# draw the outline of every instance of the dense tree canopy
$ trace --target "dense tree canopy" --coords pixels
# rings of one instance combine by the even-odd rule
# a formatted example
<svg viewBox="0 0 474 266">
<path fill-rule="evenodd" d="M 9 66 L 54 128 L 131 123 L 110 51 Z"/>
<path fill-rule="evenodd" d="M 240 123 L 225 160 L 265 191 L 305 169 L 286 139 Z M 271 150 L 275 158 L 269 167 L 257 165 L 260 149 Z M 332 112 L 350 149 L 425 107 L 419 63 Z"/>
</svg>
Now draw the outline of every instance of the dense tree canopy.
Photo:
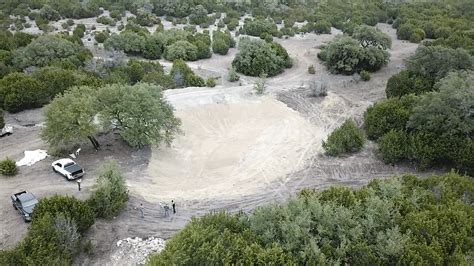
<svg viewBox="0 0 474 266">
<path fill-rule="evenodd" d="M 410 73 L 430 79 L 432 79 L 436 81 L 446 76 L 450 72 L 456 70 L 465 70 L 474 69 L 474 57 L 469 55 L 464 49 L 454 49 L 435 46 L 430 46 L 426 47 L 422 46 L 417 49 L 415 54 L 407 60 L 407 69 Z"/>
<path fill-rule="evenodd" d="M 434 85 L 435 91 L 423 94 L 419 96 L 407 95 L 397 98 L 393 98 L 377 103 L 373 107 L 369 107 L 364 116 L 366 130 L 369 137 L 375 139 L 379 139 L 379 149 L 385 161 L 391 163 L 403 161 L 410 161 L 418 164 L 423 167 L 440 166 L 453 167 L 470 174 L 474 172 L 473 158 L 474 150 L 473 138 L 474 126 L 474 119 L 471 113 L 474 107 L 474 71 L 454 71 Z"/>
<path fill-rule="evenodd" d="M 23 73 L 12 73 L 0 80 L 0 107 L 10 112 L 18 112 L 27 109 L 40 107 L 47 102 L 48 95 L 44 89 L 42 84 L 35 79 Z"/>
<path fill-rule="evenodd" d="M 26 46 L 15 51 L 13 59 L 13 64 L 18 68 L 23 69 L 32 66 L 47 66 L 53 64 L 53 63 L 69 65 L 73 68 L 83 65 L 83 62 L 91 57 L 90 51 L 79 45 L 57 36 L 46 35 L 39 37 Z"/>
<path fill-rule="evenodd" d="M 259 208 L 249 215 L 242 214 L 235 216 L 222 213 L 211 214 L 201 218 L 195 218 L 181 231 L 171 238 L 163 251 L 150 257 L 147 265 L 166 265 L 179 263 L 190 264 L 311 264 L 342 264 L 349 263 L 365 265 L 378 264 L 409 264 L 415 261 L 420 264 L 469 263 L 474 219 L 471 200 L 474 192 L 474 184 L 471 178 L 452 173 L 441 176 L 419 179 L 413 176 L 407 176 L 381 181 L 376 179 L 357 191 L 341 187 L 333 187 L 320 192 L 305 190 L 297 197 L 280 204 L 274 204 Z"/>
</svg>

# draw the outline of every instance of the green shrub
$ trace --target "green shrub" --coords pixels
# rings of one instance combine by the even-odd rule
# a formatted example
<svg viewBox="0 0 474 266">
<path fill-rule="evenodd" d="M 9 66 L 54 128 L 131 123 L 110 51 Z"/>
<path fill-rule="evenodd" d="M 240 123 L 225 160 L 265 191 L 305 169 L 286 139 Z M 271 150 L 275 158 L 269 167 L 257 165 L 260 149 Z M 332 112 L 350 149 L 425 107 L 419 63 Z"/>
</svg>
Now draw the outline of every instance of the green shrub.
<svg viewBox="0 0 474 266">
<path fill-rule="evenodd" d="M 356 152 L 361 150 L 365 142 L 365 137 L 363 131 L 357 127 L 353 120 L 348 119 L 341 126 L 336 129 L 331 133 L 326 141 L 323 141 L 322 145 L 325 150 L 327 155 L 334 156 L 339 156 L 345 153 L 351 153 Z"/>
<path fill-rule="evenodd" d="M 325 47 L 323 48 L 322 48 L 320 52 L 317 55 L 318 59 L 319 59 L 324 62 L 327 60 L 327 51 Z"/>
<path fill-rule="evenodd" d="M 413 93 L 413 94 L 418 95 L 434 90 L 433 84 L 433 80 L 422 76 L 415 76 L 405 69 L 400 72 L 390 77 L 387 83 L 386 90 L 386 94 L 387 98 L 398 97 Z"/>
<path fill-rule="evenodd" d="M 206 84 L 204 80 L 200 77 L 195 74 L 187 65 L 183 60 L 178 59 L 173 62 L 173 64 L 172 68 L 170 72 L 170 76 L 173 78 L 176 85 L 176 87 L 180 88 L 185 87 L 202 87 L 206 86 Z"/>
<path fill-rule="evenodd" d="M 106 25 L 111 25 L 114 21 L 110 18 L 103 16 L 99 16 L 96 20 L 97 23 L 100 23 Z"/>
<path fill-rule="evenodd" d="M 216 86 L 216 82 L 215 78 L 208 78 L 206 82 L 206 86 L 209 87 L 214 87 Z"/>
<path fill-rule="evenodd" d="M 227 78 L 229 82 L 235 82 L 239 80 L 240 78 L 240 77 L 237 73 L 234 67 L 231 66 L 228 72 L 228 76 Z"/>
<path fill-rule="evenodd" d="M 212 214 L 208 214 L 201 218 L 193 218 L 191 222 L 182 230 L 177 233 L 171 241 L 167 242 L 166 249 L 159 253 L 153 254 L 148 258 L 147 265 L 173 265 L 181 263 L 191 265 L 201 264 L 210 265 L 233 265 L 254 264 L 258 262 L 269 265 L 290 265 L 295 263 L 291 258 L 289 254 L 285 253 L 279 245 L 268 247 L 260 244 L 256 235 L 250 232 L 248 223 L 236 216 L 229 215 L 222 212 Z M 208 243 L 205 245 L 200 245 L 196 243 Z"/>
<path fill-rule="evenodd" d="M 40 199 L 38 204 L 35 207 L 34 213 L 34 217 L 33 221 L 40 219 L 46 215 L 50 215 L 53 217 L 59 215 L 61 212 L 64 216 L 73 220 L 77 225 L 78 232 L 82 235 L 86 232 L 89 227 L 94 223 L 94 213 L 92 209 L 88 206 L 86 202 L 81 201 L 71 196 L 64 196 L 56 195 L 51 197 L 47 198 Z"/>
<path fill-rule="evenodd" d="M 99 43 L 104 43 L 110 35 L 108 32 L 104 31 L 100 32 L 96 32 L 94 35 L 95 40 Z"/>
<path fill-rule="evenodd" d="M 420 46 L 416 51 L 414 55 L 407 60 L 407 70 L 412 74 L 437 81 L 446 76 L 449 72 L 457 70 L 467 70 L 474 69 L 474 57 L 470 55 L 463 49 L 454 49 L 437 46 Z"/>
<path fill-rule="evenodd" d="M 266 33 L 270 35 L 276 35 L 277 31 L 277 27 L 274 23 L 264 19 L 256 19 L 254 20 L 250 20 L 246 21 L 243 27 L 243 31 L 248 35 L 260 37 L 263 33 Z"/>
<path fill-rule="evenodd" d="M 358 41 L 350 37 L 344 36 L 337 38 L 326 47 L 322 51 L 318 56 L 319 58 L 324 60 L 329 70 L 334 73 L 351 74 L 365 70 L 372 72 L 376 71 L 388 63 L 389 59 L 389 53 L 383 49 L 371 45 L 364 48 Z"/>
<path fill-rule="evenodd" d="M 409 145 L 410 145 L 408 136 L 404 130 L 391 130 L 378 139 L 378 150 L 381 155 L 384 162 L 388 164 L 394 164 L 399 162 L 410 157 L 408 153 L 409 151 Z"/>
<path fill-rule="evenodd" d="M 266 79 L 267 77 L 266 73 L 261 73 L 263 74 L 260 74 L 259 78 L 255 81 L 254 86 L 254 90 L 258 95 L 262 95 L 265 93 L 266 87 Z"/>
<path fill-rule="evenodd" d="M 434 36 L 436 39 L 441 38 L 447 39 L 451 34 L 452 33 L 452 29 L 448 27 L 441 27 L 437 29 L 436 28 L 434 35 Z"/>
<path fill-rule="evenodd" d="M 231 19 L 231 20 L 227 25 L 227 29 L 230 31 L 234 31 L 237 27 L 239 24 L 239 20 L 235 19 Z"/>
<path fill-rule="evenodd" d="M 229 49 L 229 45 L 225 42 L 225 40 L 218 38 L 220 39 L 215 39 L 212 44 L 212 48 L 214 53 L 218 54 L 225 55 L 227 54 Z"/>
<path fill-rule="evenodd" d="M 351 74 L 363 69 L 361 63 L 365 56 L 364 50 L 357 41 L 349 37 L 344 37 L 337 38 L 332 42 L 324 49 L 326 53 L 325 60 L 326 64 L 330 71 L 334 73 Z"/>
<path fill-rule="evenodd" d="M 112 218 L 121 212 L 125 207 L 128 200 L 128 194 L 124 179 L 120 171 L 116 162 L 110 161 L 104 165 L 100 175 L 99 175 L 96 186 L 88 200 L 87 203 L 94 212 L 96 217 L 105 218 Z"/>
<path fill-rule="evenodd" d="M 18 173 L 18 169 L 15 161 L 7 157 L 7 158 L 1 161 L 0 162 L 0 174 L 4 175 L 5 176 L 13 176 L 17 174 Z"/>
<path fill-rule="evenodd" d="M 410 42 L 416 43 L 420 43 L 425 37 L 425 32 L 420 28 L 414 28 L 412 32 L 410 38 L 409 37 Z"/>
<path fill-rule="evenodd" d="M 316 73 L 314 65 L 312 65 L 308 67 L 308 73 L 311 74 L 315 74 Z"/>
<path fill-rule="evenodd" d="M 330 34 L 331 32 L 331 23 L 325 20 L 319 20 L 321 21 L 317 21 L 314 25 L 314 29 L 315 33 L 320 34 Z"/>
<path fill-rule="evenodd" d="M 89 50 L 78 44 L 70 41 L 64 37 L 49 35 L 43 35 L 45 36 L 40 36 L 32 41 L 27 46 L 17 50 L 14 52 L 13 63 L 15 67 L 22 69 L 32 66 L 39 67 L 46 66 L 56 63 L 64 63 L 71 64 L 71 68 L 76 68 L 83 65 L 83 62 L 93 57 Z"/>
<path fill-rule="evenodd" d="M 353 34 L 353 38 L 359 41 L 362 47 L 373 47 L 385 50 L 391 48 L 391 38 L 386 34 L 378 29 L 364 25 L 356 27 Z"/>
<path fill-rule="evenodd" d="M 363 81 L 368 81 L 372 78 L 371 77 L 369 72 L 365 70 L 364 70 L 360 72 L 360 76 Z"/>
<path fill-rule="evenodd" d="M 177 59 L 181 59 L 187 61 L 194 61 L 198 59 L 198 48 L 194 45 L 191 43 L 187 41 L 178 41 L 166 47 L 164 55 L 165 59 L 172 61 L 173 61 Z"/>
<path fill-rule="evenodd" d="M 338 261 L 345 261 L 360 265 L 410 264 L 416 261 L 420 264 L 469 264 L 469 255 L 471 251 L 471 196 L 474 190 L 474 183 L 471 177 L 450 173 L 445 175 L 420 178 L 410 175 L 382 180 L 374 180 L 360 189 L 351 189 L 334 187 L 322 191 L 306 189 L 293 198 L 281 203 L 263 206 L 248 214 L 231 215 L 220 212 L 193 219 L 180 231 L 171 238 L 161 252 L 152 255 L 146 265 L 174 265 L 182 263 L 188 265 L 200 264 L 211 265 L 221 264 L 228 265 L 307 265 L 331 265 Z M 458 247 L 453 255 L 452 246 Z M 431 242 L 425 241 L 428 234 Z"/>
<path fill-rule="evenodd" d="M 28 109 L 40 107 L 48 101 L 48 93 L 44 86 L 35 79 L 28 75 L 16 72 L 8 75 L 0 80 L 0 108 L 3 108 L 8 111 L 13 113 Z"/>
<path fill-rule="evenodd" d="M 149 83 L 161 86 L 164 89 L 172 89 L 176 88 L 176 85 L 174 80 L 172 76 L 171 75 L 167 75 L 162 72 L 154 71 L 156 72 L 151 72 L 144 75 L 141 81 L 147 83 Z"/>
<path fill-rule="evenodd" d="M 251 76 L 258 76 L 262 73 L 266 73 L 270 76 L 274 76 L 282 72 L 286 68 L 291 67 L 292 62 L 286 51 L 281 45 L 274 43 L 267 43 L 261 40 L 241 39 L 239 44 L 238 51 L 231 65 L 239 72 Z"/>
<path fill-rule="evenodd" d="M 205 87 L 206 85 L 206 81 L 205 83 L 204 79 L 193 73 L 194 74 L 189 75 L 185 77 L 185 83 L 187 87 Z"/>
<path fill-rule="evenodd" d="M 374 105 L 368 108 L 364 114 L 364 121 L 367 138 L 375 140 L 392 130 L 405 130 L 408 121 L 412 113 L 413 106 L 416 105 L 417 97 L 412 95 L 408 95 L 400 98 L 393 98 L 375 103 Z"/>
<path fill-rule="evenodd" d="M 415 27 L 414 25 L 410 24 L 402 24 L 397 30 L 397 38 L 401 40 L 409 40 L 412 34 Z"/>
<path fill-rule="evenodd" d="M 145 45 L 145 37 L 137 33 L 128 30 L 122 32 L 119 34 L 111 34 L 104 43 L 104 48 L 111 50 L 115 50 L 122 51 L 130 55 L 141 55 L 144 49 Z"/>
</svg>

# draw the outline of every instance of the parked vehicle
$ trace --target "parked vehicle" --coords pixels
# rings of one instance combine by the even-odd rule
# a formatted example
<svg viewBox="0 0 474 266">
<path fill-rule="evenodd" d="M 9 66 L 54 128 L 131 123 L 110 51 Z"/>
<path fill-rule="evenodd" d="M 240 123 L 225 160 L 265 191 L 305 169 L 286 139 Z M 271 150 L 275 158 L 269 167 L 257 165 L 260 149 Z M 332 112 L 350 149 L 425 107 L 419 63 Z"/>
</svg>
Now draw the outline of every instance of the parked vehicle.
<svg viewBox="0 0 474 266">
<path fill-rule="evenodd" d="M 52 163 L 52 167 L 53 171 L 62 175 L 69 180 L 72 180 L 80 178 L 84 175 L 85 172 L 84 169 L 77 164 L 72 160 L 67 158 L 63 158 L 65 159 L 60 159 Z"/>
<path fill-rule="evenodd" d="M 34 208 L 38 202 L 37 198 L 31 193 L 26 191 L 21 191 L 23 192 L 16 193 L 11 196 L 12 205 L 22 216 L 25 222 L 29 222 L 32 220 L 32 216 Z"/>
</svg>

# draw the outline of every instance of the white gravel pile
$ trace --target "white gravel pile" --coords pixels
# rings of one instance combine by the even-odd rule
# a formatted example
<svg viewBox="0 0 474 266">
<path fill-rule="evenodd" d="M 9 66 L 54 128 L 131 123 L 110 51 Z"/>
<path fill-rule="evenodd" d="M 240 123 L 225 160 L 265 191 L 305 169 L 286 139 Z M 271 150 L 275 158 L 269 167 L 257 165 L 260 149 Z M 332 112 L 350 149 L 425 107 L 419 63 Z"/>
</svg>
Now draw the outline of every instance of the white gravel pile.
<svg viewBox="0 0 474 266">
<path fill-rule="evenodd" d="M 114 265 L 143 265 L 145 262 L 148 255 L 152 253 L 159 252 L 164 248 L 165 244 L 165 240 L 159 238 L 151 237 L 146 239 L 142 239 L 138 237 L 134 238 L 128 238 L 117 241 L 117 245 L 118 249 L 113 253 L 111 258 Z"/>
</svg>

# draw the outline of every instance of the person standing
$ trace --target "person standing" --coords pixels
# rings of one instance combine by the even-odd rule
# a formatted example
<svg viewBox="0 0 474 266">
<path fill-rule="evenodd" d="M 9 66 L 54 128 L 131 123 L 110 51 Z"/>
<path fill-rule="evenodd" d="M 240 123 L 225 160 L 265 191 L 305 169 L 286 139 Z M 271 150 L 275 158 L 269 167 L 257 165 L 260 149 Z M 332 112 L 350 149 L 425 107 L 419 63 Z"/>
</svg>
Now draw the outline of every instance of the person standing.
<svg viewBox="0 0 474 266">
<path fill-rule="evenodd" d="M 142 203 L 140 203 L 139 212 L 140 210 L 141 218 L 144 218 L 144 208 Z"/>
<path fill-rule="evenodd" d="M 78 187 L 78 191 L 81 191 L 81 181 L 83 180 L 79 179 L 77 181 Z"/>
<path fill-rule="evenodd" d="M 171 201 L 172 204 L 173 214 L 176 214 L 176 206 L 174 200 Z"/>
</svg>

